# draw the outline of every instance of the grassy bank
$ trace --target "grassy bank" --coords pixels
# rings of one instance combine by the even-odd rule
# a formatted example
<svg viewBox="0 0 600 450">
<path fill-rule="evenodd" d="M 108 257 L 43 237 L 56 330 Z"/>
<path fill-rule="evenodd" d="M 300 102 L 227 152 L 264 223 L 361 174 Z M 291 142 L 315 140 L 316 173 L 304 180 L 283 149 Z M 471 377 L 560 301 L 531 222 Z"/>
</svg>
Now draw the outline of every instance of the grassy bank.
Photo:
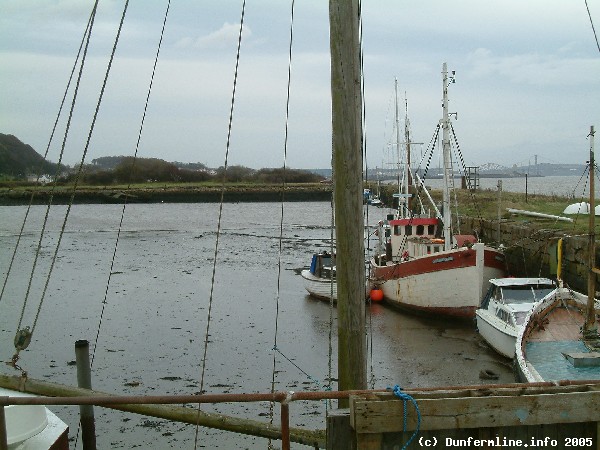
<svg viewBox="0 0 600 450">
<path fill-rule="evenodd" d="M 242 183 L 230 183 L 225 186 L 207 181 L 206 183 L 175 183 L 169 184 L 147 183 L 131 185 L 91 186 L 79 186 L 73 195 L 73 187 L 68 185 L 58 186 L 53 190 L 51 186 L 17 186 L 0 188 L 0 204 L 5 205 L 28 204 L 33 197 L 33 204 L 47 204 L 51 194 L 53 203 L 58 204 L 64 204 L 69 203 L 72 195 L 74 203 L 121 203 L 127 199 L 127 202 L 148 203 L 175 202 L 183 203 L 206 202 L 220 202 L 222 194 L 225 202 L 280 201 L 328 201 L 331 195 L 331 186 L 314 183 L 288 184 L 283 190 L 282 185 Z"/>
<path fill-rule="evenodd" d="M 535 195 L 522 193 L 504 192 L 499 195 L 497 191 L 485 190 L 472 191 L 460 189 L 452 193 L 452 205 L 458 205 L 458 215 L 495 221 L 499 219 L 504 223 L 525 224 L 536 229 L 546 229 L 560 231 L 570 234 L 583 234 L 588 233 L 589 219 L 588 215 L 575 215 L 567 216 L 562 213 L 566 206 L 580 200 L 554 195 Z M 551 215 L 569 217 L 573 219 L 573 223 L 566 222 L 555 219 L 548 219 L 508 213 L 508 208 L 536 212 Z M 381 195 L 387 202 L 391 201 L 395 189 L 386 186 Z M 431 193 L 435 202 L 441 205 L 442 197 L 442 192 L 434 189 Z"/>
<path fill-rule="evenodd" d="M 227 183 L 223 189 L 222 184 L 211 182 L 203 183 L 144 183 L 131 185 L 91 186 L 79 186 L 75 194 L 73 203 L 122 203 L 125 199 L 129 202 L 145 203 L 178 202 L 183 203 L 206 202 L 220 202 L 222 190 L 224 202 L 313 201 L 329 201 L 331 197 L 331 184 L 309 183 L 287 184 L 284 191 L 281 185 L 248 183 Z M 540 227 L 572 233 L 587 233 L 588 215 L 571 216 L 575 223 L 510 214 L 506 208 L 525 210 L 561 216 L 564 208 L 575 200 L 554 195 L 526 195 L 522 193 L 502 192 L 500 198 L 496 191 L 484 190 L 476 191 L 456 190 L 451 202 L 458 204 L 458 215 L 497 221 L 499 216 L 503 222 L 513 222 L 527 224 L 533 227 Z M 52 192 L 51 186 L 16 185 L 0 187 L 0 204 L 5 205 L 28 204 L 33 196 L 33 204 L 46 204 Z M 69 202 L 74 189 L 70 185 L 56 186 L 53 195 L 53 204 L 65 204 Z M 387 186 L 382 189 L 381 196 L 386 204 L 390 204 L 395 188 Z M 441 203 L 442 192 L 433 190 L 432 195 L 436 202 Z"/>
</svg>

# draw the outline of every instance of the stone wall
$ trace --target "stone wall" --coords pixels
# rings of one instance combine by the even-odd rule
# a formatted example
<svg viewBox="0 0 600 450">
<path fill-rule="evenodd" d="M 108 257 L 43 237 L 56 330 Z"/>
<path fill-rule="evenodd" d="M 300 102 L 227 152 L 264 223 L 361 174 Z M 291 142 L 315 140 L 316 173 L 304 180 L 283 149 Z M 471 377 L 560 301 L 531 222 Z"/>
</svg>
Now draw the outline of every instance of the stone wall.
<svg viewBox="0 0 600 450">
<path fill-rule="evenodd" d="M 547 277 L 554 278 L 555 274 L 551 273 L 549 252 L 553 253 L 552 246 L 559 238 L 563 238 L 562 279 L 573 289 L 585 293 L 587 289 L 588 267 L 588 245 L 589 239 L 588 235 L 572 236 L 566 235 L 562 232 L 513 223 L 503 220 L 498 228 L 498 221 L 485 220 L 468 217 L 461 217 L 460 229 L 463 234 L 473 232 L 478 235 L 481 241 L 496 246 L 500 244 L 504 246 L 509 275 L 513 276 L 536 277 Z M 600 283 L 596 274 L 596 283 L 599 288 Z M 596 249 L 596 261 L 598 261 L 598 253 Z"/>
</svg>

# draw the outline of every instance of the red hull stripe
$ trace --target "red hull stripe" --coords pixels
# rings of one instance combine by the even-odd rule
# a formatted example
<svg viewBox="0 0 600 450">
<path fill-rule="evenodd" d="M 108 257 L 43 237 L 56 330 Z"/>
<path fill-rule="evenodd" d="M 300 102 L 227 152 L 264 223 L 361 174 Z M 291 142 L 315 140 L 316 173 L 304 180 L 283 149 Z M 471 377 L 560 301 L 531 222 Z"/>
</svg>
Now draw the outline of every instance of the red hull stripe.
<svg viewBox="0 0 600 450">
<path fill-rule="evenodd" d="M 414 226 L 421 225 L 437 225 L 438 222 L 437 219 L 427 218 L 408 218 L 406 219 L 401 219 L 389 220 L 389 224 L 393 226 L 396 225 L 410 225 Z"/>
<path fill-rule="evenodd" d="M 374 267 L 374 275 L 376 279 L 383 280 L 388 280 L 402 278 L 421 274 L 467 267 L 475 266 L 476 262 L 475 257 L 475 250 L 468 249 L 448 254 L 436 254 L 400 263 L 390 266 L 380 266 Z M 504 270 L 504 259 L 502 254 L 492 251 L 484 251 L 484 266 Z"/>
</svg>

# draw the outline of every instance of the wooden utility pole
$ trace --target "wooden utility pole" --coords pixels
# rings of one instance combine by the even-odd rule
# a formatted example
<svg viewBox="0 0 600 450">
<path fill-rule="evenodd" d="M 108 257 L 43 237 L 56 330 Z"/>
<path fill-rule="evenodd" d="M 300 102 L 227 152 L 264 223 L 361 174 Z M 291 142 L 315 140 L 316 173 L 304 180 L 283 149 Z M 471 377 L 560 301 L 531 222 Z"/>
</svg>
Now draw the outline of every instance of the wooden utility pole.
<svg viewBox="0 0 600 450">
<path fill-rule="evenodd" d="M 338 390 L 366 389 L 365 282 L 362 206 L 363 202 L 362 181 L 362 104 L 358 0 L 329 0 L 330 23 L 333 167 L 336 241 L 337 310 L 338 314 Z M 347 402 L 340 401 L 341 408 L 347 406 Z"/>
</svg>

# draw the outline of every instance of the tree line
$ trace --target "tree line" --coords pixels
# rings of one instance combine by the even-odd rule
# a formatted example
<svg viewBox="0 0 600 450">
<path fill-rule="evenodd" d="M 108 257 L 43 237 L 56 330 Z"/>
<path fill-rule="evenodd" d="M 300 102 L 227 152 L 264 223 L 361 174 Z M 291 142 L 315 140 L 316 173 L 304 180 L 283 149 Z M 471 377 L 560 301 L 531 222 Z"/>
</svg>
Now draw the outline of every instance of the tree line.
<svg viewBox="0 0 600 450">
<path fill-rule="evenodd" d="M 170 163 L 160 159 L 148 158 L 121 157 L 111 169 L 102 164 L 96 164 L 86 165 L 80 177 L 80 183 L 92 185 L 102 185 L 136 183 L 151 183 L 155 182 L 166 183 L 205 182 L 215 181 L 261 183 L 311 183 L 325 180 L 322 176 L 303 170 L 284 168 L 272 168 L 254 169 L 237 165 L 215 169 L 209 169 L 201 164 L 192 164 Z M 73 182 L 76 177 L 76 171 L 60 177 L 59 182 Z"/>
</svg>

